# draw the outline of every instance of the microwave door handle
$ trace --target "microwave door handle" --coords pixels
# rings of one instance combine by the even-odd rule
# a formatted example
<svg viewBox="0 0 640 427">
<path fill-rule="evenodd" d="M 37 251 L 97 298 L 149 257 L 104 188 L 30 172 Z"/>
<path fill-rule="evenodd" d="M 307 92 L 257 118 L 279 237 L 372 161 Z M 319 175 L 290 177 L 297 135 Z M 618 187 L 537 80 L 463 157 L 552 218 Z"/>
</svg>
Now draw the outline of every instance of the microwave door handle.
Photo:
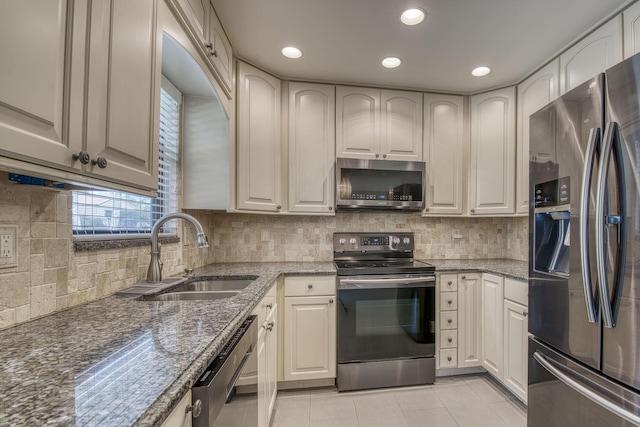
<svg viewBox="0 0 640 427">
<path fill-rule="evenodd" d="M 626 236 L 624 224 L 624 214 L 626 207 L 624 200 L 624 191 L 626 187 L 623 175 L 622 153 L 620 145 L 619 127 L 617 123 L 612 122 L 607 125 L 599 166 L 596 203 L 596 248 L 598 275 L 600 290 L 600 301 L 602 308 L 604 324 L 605 328 L 612 328 L 616 326 L 616 320 L 624 278 L 624 271 Z M 619 236 L 618 249 L 616 259 L 616 265 L 614 273 L 613 298 L 609 296 L 606 256 L 608 243 L 606 230 L 609 225 L 617 225 Z M 616 167 L 619 215 L 610 215 L 605 212 L 607 186 L 611 156 L 615 152 L 614 162 Z"/>
<path fill-rule="evenodd" d="M 588 141 L 582 180 L 580 205 L 581 212 L 579 225 L 581 265 L 583 285 L 588 321 L 592 323 L 599 322 L 597 306 L 598 297 L 596 287 L 596 295 L 591 294 L 593 289 L 589 255 L 589 215 L 590 201 L 591 177 L 594 168 L 595 158 L 600 149 L 602 136 L 602 132 L 600 128 L 591 128 Z"/>
</svg>

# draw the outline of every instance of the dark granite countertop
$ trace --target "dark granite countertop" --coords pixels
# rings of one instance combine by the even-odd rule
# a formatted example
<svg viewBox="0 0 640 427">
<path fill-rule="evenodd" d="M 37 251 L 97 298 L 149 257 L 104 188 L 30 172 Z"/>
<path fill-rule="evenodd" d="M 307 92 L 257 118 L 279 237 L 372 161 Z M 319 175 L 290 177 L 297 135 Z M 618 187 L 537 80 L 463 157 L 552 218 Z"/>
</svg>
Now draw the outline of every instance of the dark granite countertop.
<svg viewBox="0 0 640 427">
<path fill-rule="evenodd" d="M 237 295 L 227 299 L 211 301 L 180 301 L 152 302 L 112 296 L 56 313 L 0 332 L 0 425 L 157 426 L 161 423 L 217 354 L 230 335 L 247 316 L 280 275 L 336 274 L 332 262 L 311 263 L 244 263 L 214 264 L 193 271 L 198 275 L 242 276 L 255 275 L 259 278 Z"/>
<path fill-rule="evenodd" d="M 424 261 L 434 265 L 436 268 L 436 272 L 463 271 L 475 271 L 492 273 L 524 281 L 528 280 L 528 262 L 504 259 L 484 259 L 462 260 L 455 260 L 425 259 Z"/>
</svg>

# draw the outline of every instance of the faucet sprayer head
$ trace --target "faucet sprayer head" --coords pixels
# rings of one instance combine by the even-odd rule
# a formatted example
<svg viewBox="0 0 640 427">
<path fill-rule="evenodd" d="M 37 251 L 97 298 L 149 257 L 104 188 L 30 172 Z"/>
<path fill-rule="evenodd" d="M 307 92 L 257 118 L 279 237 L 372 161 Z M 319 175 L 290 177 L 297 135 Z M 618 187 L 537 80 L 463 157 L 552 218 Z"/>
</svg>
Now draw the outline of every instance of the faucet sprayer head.
<svg viewBox="0 0 640 427">
<path fill-rule="evenodd" d="M 205 248 L 209 247 L 209 240 L 207 236 L 203 233 L 197 233 L 197 244 L 199 248 Z"/>
</svg>

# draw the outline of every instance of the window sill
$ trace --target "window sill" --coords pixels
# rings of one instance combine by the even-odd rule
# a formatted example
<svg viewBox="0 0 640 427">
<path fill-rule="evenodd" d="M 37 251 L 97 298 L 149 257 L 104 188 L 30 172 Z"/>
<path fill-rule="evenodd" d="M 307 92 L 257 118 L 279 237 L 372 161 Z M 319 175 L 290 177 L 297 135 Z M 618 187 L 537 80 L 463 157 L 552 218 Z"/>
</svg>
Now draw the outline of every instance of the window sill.
<svg viewBox="0 0 640 427">
<path fill-rule="evenodd" d="M 150 239 L 149 235 L 144 237 L 129 238 L 116 238 L 110 237 L 105 239 L 104 237 L 93 238 L 81 237 L 74 237 L 73 245 L 75 252 L 83 252 L 104 250 L 111 249 L 119 249 L 146 246 L 150 245 Z M 163 244 L 180 243 L 180 238 L 176 235 L 159 236 L 159 243 Z"/>
</svg>

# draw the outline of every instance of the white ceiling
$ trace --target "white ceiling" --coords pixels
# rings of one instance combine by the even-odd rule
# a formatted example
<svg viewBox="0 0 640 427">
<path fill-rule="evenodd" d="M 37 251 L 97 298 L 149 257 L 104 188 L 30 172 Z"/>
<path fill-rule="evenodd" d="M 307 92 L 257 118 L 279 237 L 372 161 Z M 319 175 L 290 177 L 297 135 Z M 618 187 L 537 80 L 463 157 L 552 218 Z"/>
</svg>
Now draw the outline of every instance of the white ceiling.
<svg viewBox="0 0 640 427">
<path fill-rule="evenodd" d="M 472 93 L 517 83 L 565 47 L 630 0 L 211 0 L 238 56 L 283 78 L 466 93 Z M 428 11 L 428 18 L 421 24 L 411 27 L 403 25 L 399 20 L 400 12 L 409 7 L 420 7 Z M 287 59 L 280 54 L 280 49 L 288 45 L 299 47 L 305 54 L 298 60 Z M 399 56 L 404 63 L 396 69 L 384 69 L 380 63 L 385 56 Z M 479 65 L 491 66 L 493 72 L 484 78 L 471 77 L 470 70 Z"/>
</svg>

